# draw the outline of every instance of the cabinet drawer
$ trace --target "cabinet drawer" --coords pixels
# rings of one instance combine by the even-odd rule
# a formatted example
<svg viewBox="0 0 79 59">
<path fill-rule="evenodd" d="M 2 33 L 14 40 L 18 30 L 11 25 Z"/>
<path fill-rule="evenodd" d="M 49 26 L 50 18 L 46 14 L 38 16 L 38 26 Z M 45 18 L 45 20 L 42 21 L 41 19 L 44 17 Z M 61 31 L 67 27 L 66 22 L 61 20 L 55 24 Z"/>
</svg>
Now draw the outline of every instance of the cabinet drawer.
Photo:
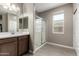
<svg viewBox="0 0 79 59">
<path fill-rule="evenodd" d="M 20 36 L 19 39 L 21 39 L 26 38 L 27 40 L 28 36 L 24 35 L 26 36 Z"/>
<path fill-rule="evenodd" d="M 14 38 L 10 38 L 0 39 L 0 44 L 5 43 L 16 41 L 17 41 L 17 38 L 15 36 Z"/>
</svg>

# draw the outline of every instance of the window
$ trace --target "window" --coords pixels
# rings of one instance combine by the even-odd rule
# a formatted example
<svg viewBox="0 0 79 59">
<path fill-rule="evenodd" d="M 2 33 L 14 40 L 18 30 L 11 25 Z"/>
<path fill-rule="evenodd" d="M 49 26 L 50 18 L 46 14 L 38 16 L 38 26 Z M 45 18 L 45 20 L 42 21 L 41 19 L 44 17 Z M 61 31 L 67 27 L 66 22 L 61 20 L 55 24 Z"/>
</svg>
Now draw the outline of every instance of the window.
<svg viewBox="0 0 79 59">
<path fill-rule="evenodd" d="M 28 27 L 28 17 L 21 17 L 23 18 L 19 18 L 19 29 L 27 29 Z"/>
<path fill-rule="evenodd" d="M 61 13 L 57 13 L 53 15 L 53 33 L 62 34 L 64 34 L 64 12 L 59 12 Z"/>
</svg>

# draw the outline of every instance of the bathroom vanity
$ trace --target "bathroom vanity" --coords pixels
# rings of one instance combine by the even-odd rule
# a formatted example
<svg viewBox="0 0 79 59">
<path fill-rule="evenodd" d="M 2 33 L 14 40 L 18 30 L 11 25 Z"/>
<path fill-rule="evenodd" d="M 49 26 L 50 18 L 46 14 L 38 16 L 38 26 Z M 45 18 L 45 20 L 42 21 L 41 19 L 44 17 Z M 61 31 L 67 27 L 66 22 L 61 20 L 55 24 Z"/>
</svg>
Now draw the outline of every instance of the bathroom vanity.
<svg viewBox="0 0 79 59">
<path fill-rule="evenodd" d="M 28 52 L 29 42 L 29 33 L 15 33 L 13 34 L 9 33 L 5 32 L 7 33 L 0 33 L 0 56 L 18 56 Z"/>
<path fill-rule="evenodd" d="M 23 10 L 23 9 L 18 6 L 22 4 L 16 4 L 10 3 L 9 6 L 11 6 L 11 7 L 10 7 L 7 9 L 3 7 L 6 6 L 8 7 L 8 5 L 6 5 L 6 3 L 1 5 L 0 6 L 0 56 L 17 56 L 22 55 L 27 52 L 28 52 L 29 48 L 28 50 L 29 44 L 29 33 L 27 32 L 31 31 L 29 29 L 29 22 L 28 24 L 29 20 L 29 17 L 26 15 L 23 15 L 25 14 L 24 12 L 23 14 Z M 12 5 L 15 6 L 16 11 L 12 10 L 9 10 L 9 8 L 14 9 L 12 8 Z M 18 11 L 16 8 L 17 6 L 19 9 Z M 26 13 L 26 14 L 27 14 L 27 11 Z"/>
</svg>

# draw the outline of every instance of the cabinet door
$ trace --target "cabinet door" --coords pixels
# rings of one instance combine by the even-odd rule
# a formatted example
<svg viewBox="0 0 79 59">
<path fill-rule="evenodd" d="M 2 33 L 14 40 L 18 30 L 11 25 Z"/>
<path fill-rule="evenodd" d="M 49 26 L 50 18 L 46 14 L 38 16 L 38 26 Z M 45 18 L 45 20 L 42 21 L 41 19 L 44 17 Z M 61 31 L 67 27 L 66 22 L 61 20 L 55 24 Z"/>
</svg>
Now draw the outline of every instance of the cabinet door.
<svg viewBox="0 0 79 59">
<path fill-rule="evenodd" d="M 22 54 L 27 52 L 28 50 L 28 36 L 23 36 L 19 37 L 19 55 L 23 55 Z"/>
<path fill-rule="evenodd" d="M 13 42 L 11 42 L 0 44 L 0 56 L 16 56 L 17 54 L 17 42 L 15 41 Z"/>
</svg>

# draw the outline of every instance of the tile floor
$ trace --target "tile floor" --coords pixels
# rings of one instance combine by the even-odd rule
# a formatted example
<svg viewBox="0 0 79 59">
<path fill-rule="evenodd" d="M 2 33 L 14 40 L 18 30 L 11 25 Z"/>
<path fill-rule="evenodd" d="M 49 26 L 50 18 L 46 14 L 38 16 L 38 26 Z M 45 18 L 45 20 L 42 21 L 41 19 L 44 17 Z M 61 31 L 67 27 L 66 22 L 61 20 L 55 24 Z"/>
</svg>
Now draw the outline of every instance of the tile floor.
<svg viewBox="0 0 79 59">
<path fill-rule="evenodd" d="M 63 48 L 58 46 L 55 46 L 47 44 L 41 48 L 34 54 L 27 54 L 23 56 L 76 56 L 76 52 L 73 50 L 67 48 Z"/>
</svg>

